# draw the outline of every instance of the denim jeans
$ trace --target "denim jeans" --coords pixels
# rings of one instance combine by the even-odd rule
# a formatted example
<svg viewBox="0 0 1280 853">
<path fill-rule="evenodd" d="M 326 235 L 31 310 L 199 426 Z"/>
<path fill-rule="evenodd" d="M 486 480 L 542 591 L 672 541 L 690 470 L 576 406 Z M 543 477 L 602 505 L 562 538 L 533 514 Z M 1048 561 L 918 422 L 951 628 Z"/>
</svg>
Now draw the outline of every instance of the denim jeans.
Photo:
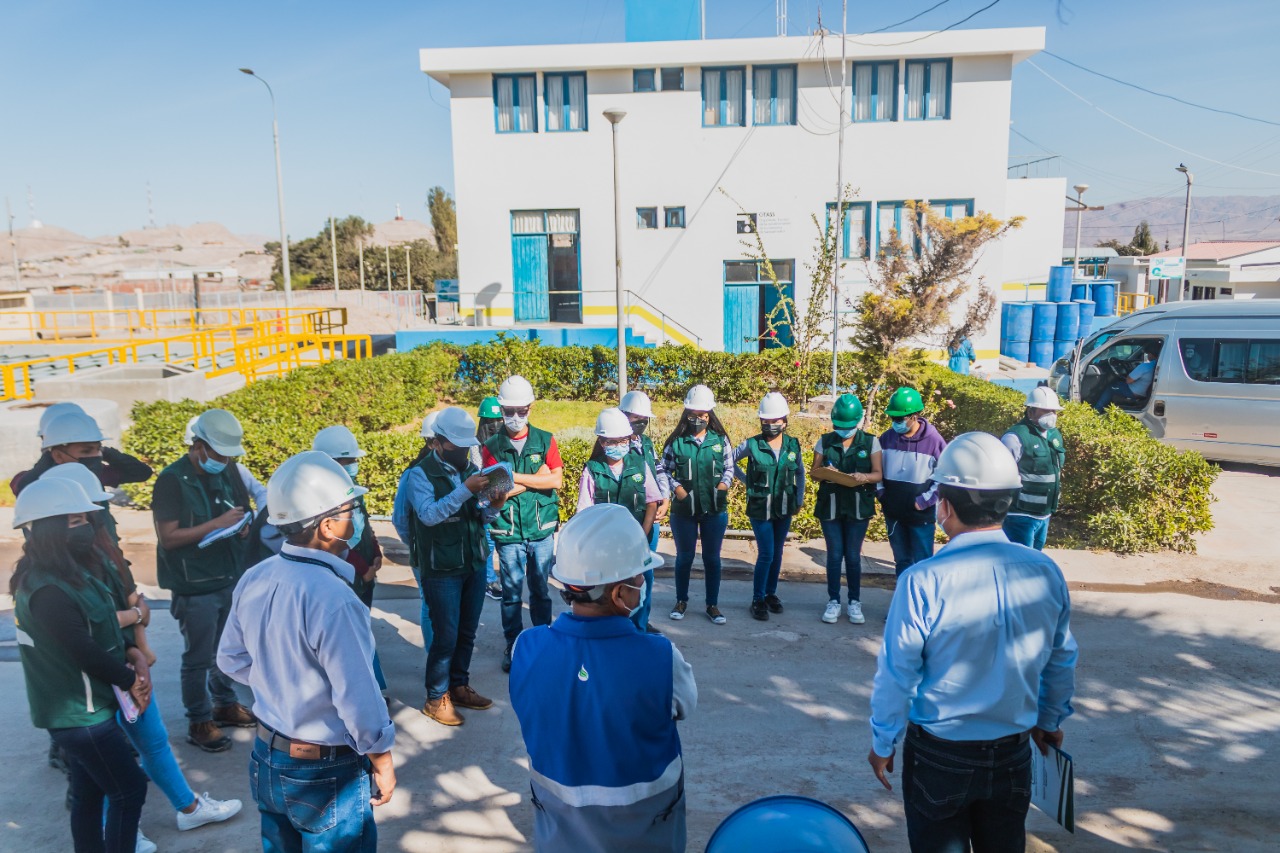
<svg viewBox="0 0 1280 853">
<path fill-rule="evenodd" d="M 776 594 L 780 572 L 784 545 L 792 520 L 791 515 L 782 518 L 765 521 L 750 520 L 757 547 L 757 556 L 754 568 L 753 587 L 753 599 L 759 599 Z"/>
<path fill-rule="evenodd" d="M 50 737 L 64 751 L 69 768 L 69 800 L 71 812 L 71 832 L 75 853 L 134 853 L 139 819 L 147 792 L 147 778 L 133 758 L 127 739 L 114 718 L 90 726 L 49 730 Z"/>
<path fill-rule="evenodd" d="M 721 549 L 728 522 L 727 511 L 717 514 L 703 514 L 691 516 L 675 515 L 670 516 L 670 526 L 676 549 L 675 576 L 677 601 L 688 601 L 691 571 L 694 555 L 700 539 L 704 569 L 706 606 L 717 606 L 721 575 Z"/>
<path fill-rule="evenodd" d="M 1106 387 L 1094 403 L 1094 408 L 1100 413 L 1104 412 L 1110 403 L 1114 403 L 1119 406 L 1127 406 L 1132 407 L 1141 403 L 1141 398 L 1134 397 L 1130 391 L 1130 387 L 1127 382 L 1120 380 L 1113 383 Z"/>
<path fill-rule="evenodd" d="M 895 562 L 895 575 L 899 576 L 912 565 L 933 556 L 934 550 L 934 523 L 909 523 L 900 519 L 885 517 L 889 541 Z"/>
<path fill-rule="evenodd" d="M 428 574 L 425 579 L 425 592 L 433 618 L 433 639 L 428 651 L 425 682 L 428 700 L 436 700 L 451 688 L 469 684 L 469 669 L 474 649 L 476 635 L 484 605 L 485 587 L 482 572 L 476 571 L 464 575 L 437 577 Z"/>
<path fill-rule="evenodd" d="M 637 629 L 643 632 L 647 630 L 652 606 L 652 593 L 654 578 L 653 570 L 644 571 L 645 595 L 644 602 L 639 609 L 631 618 Z M 660 536 L 658 523 L 655 519 L 649 538 L 649 544 L 650 550 L 656 552 Z"/>
<path fill-rule="evenodd" d="M 146 710 L 132 723 L 127 722 L 121 713 L 117 712 L 116 721 L 137 752 L 147 776 L 162 791 L 176 811 L 186 809 L 196 801 L 196 796 L 186 780 L 173 754 L 154 691 L 151 700 Z"/>
<path fill-rule="evenodd" d="M 496 552 L 490 529 L 486 525 L 485 530 L 485 537 L 488 554 L 486 561 L 486 574 L 485 579 L 486 585 L 498 582 L 498 574 L 495 567 L 496 559 Z"/>
<path fill-rule="evenodd" d="M 198 723 L 211 721 L 213 706 L 226 707 L 238 701 L 232 680 L 218 669 L 216 663 L 217 647 L 231 607 L 234 585 L 217 591 L 195 595 L 173 595 L 169 611 L 178 622 L 184 641 L 184 650 L 181 663 L 181 692 L 189 723 Z"/>
<path fill-rule="evenodd" d="M 860 601 L 861 563 L 861 551 L 870 520 L 839 519 L 820 521 L 826 549 L 827 600 L 839 601 L 842 562 L 847 579 L 849 602 Z"/>
<path fill-rule="evenodd" d="M 1021 515 L 1007 515 L 1003 523 L 1003 530 L 1010 541 L 1042 551 L 1046 542 L 1050 518 L 1037 518 Z"/>
<path fill-rule="evenodd" d="M 423 640 L 423 649 L 429 651 L 433 641 L 433 626 L 428 603 L 426 590 L 420 569 L 413 565 L 411 569 L 419 586 L 421 603 L 419 617 Z"/>
<path fill-rule="evenodd" d="M 911 728 L 905 741 L 902 766 L 902 784 L 909 843 L 912 853 L 968 853 L 971 843 L 974 853 L 1022 853 L 1025 849 L 1025 820 L 1030 802 L 1032 744 L 1027 740 L 996 745 L 988 743 L 943 742 Z"/>
<path fill-rule="evenodd" d="M 548 536 L 538 541 L 499 544 L 497 548 L 502 588 L 501 610 L 503 631 L 508 644 L 514 643 L 523 628 L 522 590 L 527 578 L 529 594 L 530 622 L 535 626 L 551 624 L 552 604 L 548 587 L 548 580 L 554 556 L 554 536 Z"/>
<path fill-rule="evenodd" d="M 332 759 L 299 759 L 271 749 L 260 739 L 256 739 L 249 765 L 250 790 L 259 808 L 263 852 L 271 853 L 376 853 L 377 831 L 370 802 L 371 790 L 368 759 L 352 752 Z"/>
</svg>

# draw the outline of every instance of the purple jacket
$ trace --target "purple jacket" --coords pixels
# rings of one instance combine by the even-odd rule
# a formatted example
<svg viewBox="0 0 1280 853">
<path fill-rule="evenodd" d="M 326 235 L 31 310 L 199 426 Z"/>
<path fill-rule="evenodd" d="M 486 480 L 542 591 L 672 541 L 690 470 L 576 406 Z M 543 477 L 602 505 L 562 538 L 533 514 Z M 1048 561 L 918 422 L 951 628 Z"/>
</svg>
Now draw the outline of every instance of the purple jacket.
<svg viewBox="0 0 1280 853">
<path fill-rule="evenodd" d="M 934 426 L 922 417 L 920 430 L 912 437 L 898 434 L 891 429 L 881 435 L 883 479 L 876 487 L 885 517 L 914 524 L 932 524 L 935 518 L 936 486 L 930 479 L 938 459 L 947 443 Z"/>
</svg>

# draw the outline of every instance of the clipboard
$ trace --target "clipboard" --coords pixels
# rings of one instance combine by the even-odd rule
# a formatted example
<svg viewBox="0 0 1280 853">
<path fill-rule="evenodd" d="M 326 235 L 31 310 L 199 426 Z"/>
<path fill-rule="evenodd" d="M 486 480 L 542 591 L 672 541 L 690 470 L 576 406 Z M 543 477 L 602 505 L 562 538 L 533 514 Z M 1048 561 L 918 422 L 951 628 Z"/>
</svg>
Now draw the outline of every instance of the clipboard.
<svg viewBox="0 0 1280 853">
<path fill-rule="evenodd" d="M 231 526 L 213 531 L 205 536 L 198 544 L 198 549 L 204 549 L 221 540 L 236 535 L 251 524 L 254 517 L 252 513 L 245 513 L 241 521 Z"/>
<path fill-rule="evenodd" d="M 1074 763 L 1071 756 L 1054 746 L 1049 746 L 1048 756 L 1042 755 L 1037 747 L 1032 743 L 1032 758 L 1031 801 L 1036 807 L 1065 828 L 1069 832 L 1074 834 L 1075 827 L 1074 806 Z"/>
</svg>

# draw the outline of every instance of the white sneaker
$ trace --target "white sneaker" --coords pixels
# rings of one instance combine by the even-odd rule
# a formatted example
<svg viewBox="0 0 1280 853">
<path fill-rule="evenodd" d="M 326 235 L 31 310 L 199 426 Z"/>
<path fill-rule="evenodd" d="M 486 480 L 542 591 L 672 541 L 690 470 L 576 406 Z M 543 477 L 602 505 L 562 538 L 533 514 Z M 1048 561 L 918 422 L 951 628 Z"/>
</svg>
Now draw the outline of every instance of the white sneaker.
<svg viewBox="0 0 1280 853">
<path fill-rule="evenodd" d="M 865 618 L 862 611 L 862 607 L 859 601 L 850 601 L 847 609 L 849 622 L 853 624 L 861 624 L 865 623 Z"/>
<path fill-rule="evenodd" d="M 142 831 L 138 829 L 135 853 L 156 853 L 157 849 L 157 845 L 143 835 Z"/>
<path fill-rule="evenodd" d="M 210 823 L 222 822 L 236 815 L 242 809 L 242 802 L 238 799 L 232 799 L 221 801 L 212 798 L 206 793 L 197 795 L 196 809 L 192 813 L 177 812 L 177 824 L 179 831 L 191 830 Z"/>
<path fill-rule="evenodd" d="M 828 602 L 821 618 L 822 622 L 830 624 L 837 623 L 841 608 L 839 600 L 832 600 Z"/>
</svg>

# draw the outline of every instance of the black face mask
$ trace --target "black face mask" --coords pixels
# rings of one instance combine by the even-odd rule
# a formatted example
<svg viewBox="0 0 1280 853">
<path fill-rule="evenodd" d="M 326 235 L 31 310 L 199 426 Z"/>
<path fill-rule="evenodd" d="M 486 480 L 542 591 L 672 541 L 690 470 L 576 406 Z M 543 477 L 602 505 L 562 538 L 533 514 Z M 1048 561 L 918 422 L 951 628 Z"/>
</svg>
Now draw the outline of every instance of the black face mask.
<svg viewBox="0 0 1280 853">
<path fill-rule="evenodd" d="M 700 432 L 708 428 L 710 422 L 708 418 L 702 418 L 690 416 L 685 419 L 695 433 Z"/>
<path fill-rule="evenodd" d="M 649 424 L 649 422 L 646 418 L 641 420 L 629 421 L 633 430 L 633 434 L 637 436 L 643 435 Z"/>
<path fill-rule="evenodd" d="M 449 450 L 442 449 L 437 451 L 441 459 L 460 473 L 466 469 L 469 461 L 469 451 L 465 448 L 456 448 Z"/>
<path fill-rule="evenodd" d="M 785 431 L 787 425 L 784 421 L 783 423 L 761 423 L 761 431 L 763 435 L 770 438 L 775 437 L 781 434 Z"/>
<path fill-rule="evenodd" d="M 85 524 L 67 529 L 67 550 L 78 560 L 86 560 L 91 554 L 96 534 L 96 530 L 92 524 Z"/>
<path fill-rule="evenodd" d="M 85 457 L 80 457 L 77 461 L 95 474 L 99 474 L 103 467 L 103 460 L 102 456 L 89 456 Z"/>
<path fill-rule="evenodd" d="M 500 419 L 487 420 L 481 423 L 477 430 L 477 437 L 480 442 L 484 443 L 503 428 L 503 421 Z"/>
</svg>

